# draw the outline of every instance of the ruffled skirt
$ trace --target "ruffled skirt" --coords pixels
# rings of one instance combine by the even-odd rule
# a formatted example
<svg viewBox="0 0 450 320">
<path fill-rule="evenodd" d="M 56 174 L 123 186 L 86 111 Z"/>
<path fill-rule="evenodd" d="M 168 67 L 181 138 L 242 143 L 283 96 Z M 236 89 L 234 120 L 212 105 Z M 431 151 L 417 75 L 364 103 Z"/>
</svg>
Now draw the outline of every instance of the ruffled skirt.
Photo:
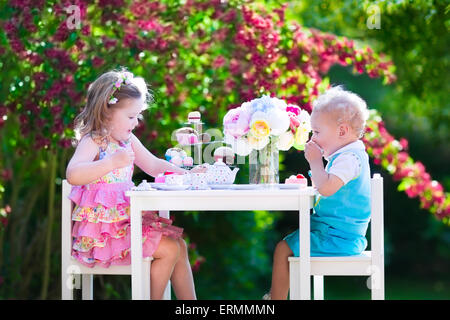
<svg viewBox="0 0 450 320">
<path fill-rule="evenodd" d="M 129 210 L 129 199 L 125 195 L 125 191 L 130 189 L 130 183 L 115 183 L 113 184 L 100 184 L 77 187 L 73 187 L 72 191 L 69 197 L 76 205 L 72 215 L 73 224 L 72 235 L 73 239 L 72 256 L 85 265 L 91 267 L 98 265 L 104 267 L 112 265 L 129 265 L 131 261 L 130 248 L 131 244 Z M 181 237 L 183 229 L 172 225 L 172 221 L 158 216 L 157 212 L 147 211 L 143 212 L 142 223 L 143 247 L 143 257 L 151 257 L 156 250 L 162 237 L 166 236 L 176 239 Z"/>
</svg>

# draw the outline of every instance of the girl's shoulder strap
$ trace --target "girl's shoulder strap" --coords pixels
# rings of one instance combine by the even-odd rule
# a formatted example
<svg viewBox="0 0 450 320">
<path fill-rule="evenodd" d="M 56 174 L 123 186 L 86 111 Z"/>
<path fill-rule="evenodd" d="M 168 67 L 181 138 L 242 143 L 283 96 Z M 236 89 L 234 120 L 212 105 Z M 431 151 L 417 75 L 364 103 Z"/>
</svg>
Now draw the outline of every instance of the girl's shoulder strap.
<svg viewBox="0 0 450 320">
<path fill-rule="evenodd" d="M 104 152 L 107 148 L 109 143 L 109 140 L 107 136 L 101 136 L 91 132 L 89 135 L 94 142 L 99 146 L 100 152 Z"/>
</svg>

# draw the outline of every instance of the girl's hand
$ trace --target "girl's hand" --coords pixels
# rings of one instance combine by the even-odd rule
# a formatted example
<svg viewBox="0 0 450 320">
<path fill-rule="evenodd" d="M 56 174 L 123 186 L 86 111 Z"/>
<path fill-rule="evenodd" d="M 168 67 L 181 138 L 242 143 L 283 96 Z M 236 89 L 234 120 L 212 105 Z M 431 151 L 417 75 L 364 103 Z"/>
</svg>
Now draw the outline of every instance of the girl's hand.
<svg viewBox="0 0 450 320">
<path fill-rule="evenodd" d="M 111 159 L 114 169 L 121 168 L 128 166 L 134 163 L 135 157 L 134 153 L 132 150 L 122 149 L 118 149 L 111 157 Z"/>
<path fill-rule="evenodd" d="M 305 157 L 309 163 L 313 162 L 314 161 L 321 160 L 323 155 L 321 150 L 316 143 L 311 140 L 306 144 L 305 149 Z"/>
</svg>

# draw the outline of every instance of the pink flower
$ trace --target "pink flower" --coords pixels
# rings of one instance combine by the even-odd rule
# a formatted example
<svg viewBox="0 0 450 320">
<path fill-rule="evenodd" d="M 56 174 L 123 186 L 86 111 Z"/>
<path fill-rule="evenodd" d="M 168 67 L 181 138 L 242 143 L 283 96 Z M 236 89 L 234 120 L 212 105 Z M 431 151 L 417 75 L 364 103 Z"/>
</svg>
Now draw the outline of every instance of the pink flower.
<svg viewBox="0 0 450 320">
<path fill-rule="evenodd" d="M 295 114 L 295 116 L 298 116 L 299 115 L 301 110 L 300 107 L 297 106 L 292 104 L 289 104 L 286 108 L 286 112 L 291 112 Z"/>
<path fill-rule="evenodd" d="M 407 150 L 408 148 L 408 141 L 406 139 L 402 138 L 399 141 L 400 145 L 401 145 L 403 150 Z"/>
<path fill-rule="evenodd" d="M 288 115 L 290 119 L 290 128 L 294 133 L 296 130 L 300 125 L 300 121 L 293 112 L 288 112 Z"/>
<path fill-rule="evenodd" d="M 236 138 L 238 138 L 246 134 L 249 130 L 249 124 L 251 115 L 240 107 L 236 108 L 228 111 L 224 118 L 224 130 L 225 134 L 230 135 Z"/>
<path fill-rule="evenodd" d="M 218 68 L 222 67 L 225 63 L 225 58 L 221 55 L 217 57 L 213 62 L 213 64 L 212 64 L 214 68 Z"/>
<path fill-rule="evenodd" d="M 68 148 L 72 146 L 72 143 L 70 139 L 63 138 L 59 141 L 59 145 L 64 148 Z"/>
<path fill-rule="evenodd" d="M 90 25 L 84 25 L 81 30 L 81 33 L 86 36 L 89 36 L 91 32 L 91 28 Z"/>
<path fill-rule="evenodd" d="M 104 63 L 104 59 L 100 58 L 96 56 L 92 60 L 92 65 L 97 68 L 98 67 L 102 66 Z"/>
<path fill-rule="evenodd" d="M 5 181 L 11 180 L 13 175 L 13 173 L 11 169 L 3 169 L 1 174 L 1 178 Z"/>
<path fill-rule="evenodd" d="M 233 80 L 229 79 L 228 79 L 226 80 L 225 81 L 225 90 L 226 92 L 230 92 L 235 88 L 236 84 Z"/>
<path fill-rule="evenodd" d="M 235 59 L 231 59 L 230 64 L 230 72 L 234 75 L 236 75 L 240 73 L 240 67 L 239 62 Z"/>
</svg>

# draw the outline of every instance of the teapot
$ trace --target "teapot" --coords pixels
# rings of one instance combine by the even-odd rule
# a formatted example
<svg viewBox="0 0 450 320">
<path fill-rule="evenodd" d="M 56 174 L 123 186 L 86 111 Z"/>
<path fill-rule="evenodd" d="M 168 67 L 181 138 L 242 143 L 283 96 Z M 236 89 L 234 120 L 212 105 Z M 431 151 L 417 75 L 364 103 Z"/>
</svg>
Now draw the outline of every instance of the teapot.
<svg viewBox="0 0 450 320">
<path fill-rule="evenodd" d="M 239 168 L 235 168 L 232 170 L 220 159 L 213 164 L 214 165 L 205 164 L 207 169 L 206 174 L 206 178 L 209 185 L 226 184 L 233 184 L 234 181 Z"/>
</svg>

